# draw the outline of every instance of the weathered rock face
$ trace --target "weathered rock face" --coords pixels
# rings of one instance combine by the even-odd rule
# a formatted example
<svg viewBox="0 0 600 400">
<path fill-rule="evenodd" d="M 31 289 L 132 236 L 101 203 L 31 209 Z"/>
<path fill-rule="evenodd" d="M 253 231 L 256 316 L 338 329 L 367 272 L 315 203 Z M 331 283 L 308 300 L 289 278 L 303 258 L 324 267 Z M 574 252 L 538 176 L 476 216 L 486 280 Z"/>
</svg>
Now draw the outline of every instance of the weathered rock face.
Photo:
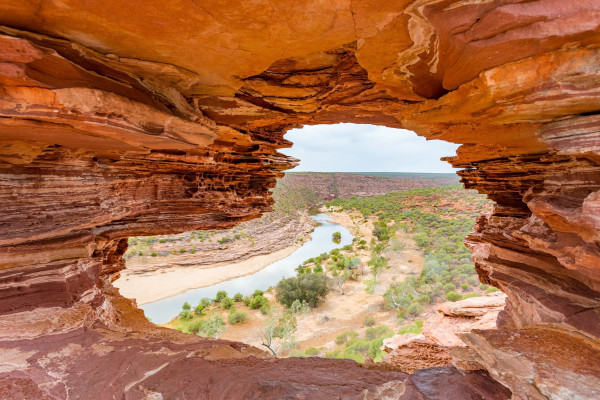
<svg viewBox="0 0 600 400">
<path fill-rule="evenodd" d="M 447 158 L 460 172 L 464 185 L 488 194 L 497 204 L 493 214 L 481 217 L 468 242 L 482 280 L 503 290 L 509 297 L 498 322 L 505 335 L 519 337 L 519 348 L 529 348 L 531 368 L 563 362 L 565 355 L 543 350 L 546 341 L 561 335 L 585 335 L 588 345 L 570 350 L 589 361 L 597 356 L 600 333 L 600 74 L 600 5 L 594 0 L 530 0 L 456 1 L 451 0 L 298 2 L 289 0 L 240 2 L 143 2 L 22 1 L 0 2 L 0 88 L 0 317 L 2 386 L 43 398 L 80 397 L 96 390 L 91 383 L 96 370 L 74 373 L 82 365 L 67 361 L 70 354 L 86 347 L 86 359 L 99 365 L 127 365 L 135 373 L 100 377 L 124 398 L 185 397 L 168 391 L 194 371 L 220 367 L 230 361 L 178 360 L 182 368 L 169 367 L 172 357 L 158 364 L 144 362 L 141 342 L 127 344 L 121 334 L 177 352 L 162 341 L 182 341 L 133 318 L 110 285 L 122 268 L 127 236 L 178 232 L 190 229 L 223 228 L 260 215 L 272 204 L 268 189 L 294 162 L 276 151 L 291 144 L 282 138 L 286 129 L 307 124 L 344 122 L 371 123 L 411 129 L 424 136 L 462 144 L 456 157 Z M 369 377 L 365 370 L 330 361 L 254 361 L 262 383 L 285 362 L 317 372 L 319 363 L 341 373 L 328 382 L 364 398 L 370 384 L 372 396 L 396 398 L 404 381 L 394 374 Z M 522 382 L 534 382 L 538 389 L 568 375 L 531 374 L 514 366 L 483 362 L 490 375 L 519 394 Z M 304 378 L 299 384 L 289 372 L 287 386 L 267 385 L 275 393 L 282 389 L 292 399 L 319 389 Z M 549 398 L 586 397 L 585 385 L 573 385 L 575 395 L 551 389 L 539 391 Z M 114 340 L 132 350 L 120 360 L 102 356 Z M 483 333 L 484 340 L 467 340 L 474 350 L 501 346 Z M 530 325 L 553 324 L 552 335 L 531 335 Z M 425 387 L 416 398 L 439 398 L 439 390 Z M 454 375 L 434 371 L 430 382 L 450 381 Z M 192 337 L 183 347 L 190 351 L 205 346 Z M 475 393 L 481 377 L 459 387 Z M 220 392 L 217 377 L 202 390 Z M 255 388 L 242 393 L 247 398 L 265 397 Z M 160 385 L 147 383 L 162 372 Z M 94 398 L 112 398 L 106 390 Z M 61 381 L 59 390 L 49 382 Z"/>
</svg>

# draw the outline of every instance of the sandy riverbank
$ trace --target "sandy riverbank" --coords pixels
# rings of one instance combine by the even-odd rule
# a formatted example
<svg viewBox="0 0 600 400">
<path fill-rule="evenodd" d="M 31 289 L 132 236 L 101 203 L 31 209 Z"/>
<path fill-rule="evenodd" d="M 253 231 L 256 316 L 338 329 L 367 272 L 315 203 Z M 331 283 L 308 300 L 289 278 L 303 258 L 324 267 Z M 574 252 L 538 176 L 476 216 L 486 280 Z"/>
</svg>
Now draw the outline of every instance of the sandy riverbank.
<svg viewBox="0 0 600 400">
<path fill-rule="evenodd" d="M 165 269 L 158 269 L 154 271 L 141 274 L 126 270 L 122 271 L 121 278 L 114 282 L 114 286 L 118 288 L 123 296 L 137 300 L 137 305 L 142 305 L 177 295 L 191 289 L 209 286 L 239 277 L 255 273 L 269 265 L 292 254 L 302 244 L 297 244 L 269 254 L 256 256 L 237 262 L 231 262 L 197 266 L 178 266 Z"/>
</svg>

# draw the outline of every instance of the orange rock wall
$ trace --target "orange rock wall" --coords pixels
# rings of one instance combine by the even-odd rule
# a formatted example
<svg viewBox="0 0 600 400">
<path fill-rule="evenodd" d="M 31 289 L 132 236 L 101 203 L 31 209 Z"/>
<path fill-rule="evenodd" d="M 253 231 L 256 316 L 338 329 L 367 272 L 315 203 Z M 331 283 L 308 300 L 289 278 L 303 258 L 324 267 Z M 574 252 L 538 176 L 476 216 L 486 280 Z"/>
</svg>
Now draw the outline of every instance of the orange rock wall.
<svg viewBox="0 0 600 400">
<path fill-rule="evenodd" d="M 113 362 L 100 356 L 110 341 L 128 333 L 140 340 L 191 341 L 151 327 L 110 285 L 124 266 L 122 257 L 129 236 L 229 227 L 267 211 L 272 201 L 268 190 L 294 161 L 276 151 L 291 144 L 282 138 L 287 129 L 308 124 L 345 122 L 368 123 L 411 129 L 423 136 L 461 144 L 456 156 L 447 158 L 460 172 L 464 185 L 489 195 L 497 204 L 492 215 L 481 217 L 468 240 L 481 280 L 501 288 L 509 297 L 498 321 L 504 335 L 516 335 L 523 329 L 551 329 L 552 335 L 522 335 L 521 347 L 543 346 L 538 337 L 584 335 L 580 355 L 588 361 L 598 354 L 600 333 L 600 131 L 600 5 L 594 0 L 526 0 L 306 1 L 195 2 L 191 0 L 128 2 L 84 1 L 38 2 L 22 0 L 0 2 L 0 101 L 0 346 L 3 353 L 0 379 L 8 379 L 14 390 L 36 390 L 60 398 L 71 390 L 94 391 L 93 386 L 80 384 L 94 375 L 63 372 L 59 389 L 41 376 L 56 376 L 69 361 L 71 333 L 85 330 L 81 342 L 97 349 L 87 354 L 100 365 Z M 435 398 L 435 390 L 414 382 L 455 382 L 459 394 L 487 386 L 488 376 L 458 382 L 450 371 L 416 374 L 413 381 L 395 374 L 373 376 L 356 366 L 355 377 L 365 374 L 361 384 L 347 385 L 348 395 L 396 398 L 403 389 L 414 398 Z M 520 382 L 528 381 L 539 395 L 554 399 L 583 387 L 570 381 L 569 368 L 552 377 L 552 388 L 545 373 L 534 376 L 523 371 L 495 372 L 495 361 L 482 363 L 493 378 L 515 391 Z M 128 346 L 128 362 L 136 371 L 126 384 L 113 386 L 127 398 L 166 392 L 164 387 L 149 390 L 147 377 L 155 373 L 133 358 L 139 347 Z M 558 352 L 522 352 L 530 368 L 550 364 Z M 286 393 L 309 393 L 308 385 L 291 385 L 291 374 L 283 387 Z M 595 382 L 593 368 L 576 372 L 585 382 Z M 474 352 L 489 353 L 481 340 L 469 340 Z M 163 379 L 176 380 L 182 369 L 174 368 Z M 230 357 L 251 357 L 234 346 Z M 57 334 L 57 347 L 44 345 Z M 350 382 L 349 375 L 339 375 L 336 382 Z M 265 369 L 273 361 L 256 361 Z M 199 361 L 198 371 L 208 368 Z"/>
</svg>

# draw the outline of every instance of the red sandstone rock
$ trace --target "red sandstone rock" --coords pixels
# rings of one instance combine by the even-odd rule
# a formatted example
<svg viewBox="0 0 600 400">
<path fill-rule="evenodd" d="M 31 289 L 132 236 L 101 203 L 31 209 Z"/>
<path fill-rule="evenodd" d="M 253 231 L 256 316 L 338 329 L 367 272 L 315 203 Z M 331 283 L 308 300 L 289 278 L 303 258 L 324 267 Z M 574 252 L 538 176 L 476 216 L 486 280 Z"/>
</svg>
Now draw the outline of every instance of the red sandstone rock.
<svg viewBox="0 0 600 400">
<path fill-rule="evenodd" d="M 395 375 L 368 372 L 344 361 L 318 360 L 219 362 L 184 356 L 214 345 L 155 329 L 134 312 L 116 313 L 110 280 L 122 269 L 127 237 L 229 227 L 267 212 L 272 201 L 268 190 L 294 161 L 276 151 L 291 144 L 282 137 L 287 129 L 305 124 L 346 122 L 369 123 L 412 129 L 422 136 L 461 144 L 456 156 L 446 159 L 459 169 L 464 185 L 486 194 L 498 204 L 491 215 L 480 218 L 468 241 L 481 280 L 507 293 L 507 305 L 497 320 L 503 331 L 478 333 L 467 340 L 492 376 L 519 393 L 542 393 L 551 398 L 587 397 L 599 371 L 588 368 L 600 335 L 600 243 L 599 234 L 600 152 L 598 121 L 600 106 L 600 5 L 590 0 L 401 1 L 303 2 L 179 2 L 168 7 L 156 0 L 141 2 L 58 1 L 0 3 L 0 83 L 0 343 L 2 380 L 14 395 L 86 398 L 164 396 L 174 398 L 182 382 L 206 376 L 202 390 L 254 397 L 386 397 L 441 398 L 449 392 L 456 398 L 509 396 L 480 371 L 463 376 L 452 368 L 417 371 L 407 382 Z M 569 355 L 550 345 L 566 336 L 586 345 L 568 347 Z M 520 362 L 497 365 L 491 359 L 506 351 L 524 358 Z M 537 323 L 558 323 L 569 333 L 525 328 Z M 226 371 L 241 378 L 235 389 L 221 378 Z M 296 380 L 291 371 L 309 371 Z M 549 367 L 561 364 L 560 373 L 551 373 Z M 273 371 L 280 364 L 288 376 Z M 81 353 L 81 363 L 68 358 Z M 111 391 L 99 384 L 113 382 Z"/>
<path fill-rule="evenodd" d="M 598 365 L 600 365 L 600 347 L 596 339 L 575 330 L 561 326 L 536 325 L 520 330 L 475 330 L 462 336 L 471 349 L 476 351 L 478 356 L 475 361 L 483 365 L 492 377 L 508 387 L 516 398 L 542 399 L 546 398 L 557 399 L 595 399 L 600 395 L 600 380 L 598 376 Z"/>
<path fill-rule="evenodd" d="M 449 365 L 451 365 L 450 348 L 439 345 L 428 340 L 421 334 L 405 334 L 403 335 L 397 335 L 390 338 L 384 339 L 382 349 L 386 354 L 383 361 L 396 367 L 402 372 L 411 373 L 420 369 Z"/>
<path fill-rule="evenodd" d="M 505 306 L 505 295 L 501 293 L 497 295 L 490 295 L 470 298 L 453 302 L 446 302 L 436 306 L 436 310 L 445 316 L 458 317 L 481 317 L 488 313 L 497 313 Z"/>
</svg>

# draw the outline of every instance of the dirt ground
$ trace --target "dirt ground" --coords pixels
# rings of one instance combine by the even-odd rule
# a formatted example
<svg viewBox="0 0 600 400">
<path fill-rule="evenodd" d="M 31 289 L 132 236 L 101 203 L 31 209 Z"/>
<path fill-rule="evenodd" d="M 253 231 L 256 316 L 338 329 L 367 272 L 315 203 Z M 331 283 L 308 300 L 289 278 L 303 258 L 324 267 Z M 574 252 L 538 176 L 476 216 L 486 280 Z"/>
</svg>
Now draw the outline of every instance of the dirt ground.
<svg viewBox="0 0 600 400">
<path fill-rule="evenodd" d="M 386 253 L 390 267 L 380 275 L 374 293 L 366 292 L 365 280 L 372 278 L 366 264 L 371 255 L 369 250 L 360 250 L 357 255 L 361 258 L 361 268 L 364 274 L 359 276 L 357 281 L 346 281 L 342 287 L 344 294 L 340 294 L 336 287 L 332 289 L 325 302 L 300 319 L 297 335 L 300 351 L 310 347 L 334 349 L 336 336 L 346 331 L 353 330 L 363 334 L 366 328 L 363 323 L 365 316 L 369 315 L 375 318 L 377 324 L 384 324 L 395 330 L 399 327 L 395 313 L 383 307 L 383 295 L 388 286 L 395 281 L 401 281 L 412 274 L 419 274 L 423 267 L 423 257 L 409 235 L 403 232 L 397 232 L 396 239 L 403 245 L 403 250 Z M 228 325 L 226 331 L 220 338 L 244 342 L 260 347 L 260 330 L 264 325 L 264 316 L 257 310 L 250 310 L 241 304 L 237 309 L 247 311 L 250 321 L 237 325 Z M 374 219 L 365 220 L 359 213 L 337 212 L 327 212 L 333 221 L 345 226 L 356 238 L 371 241 Z M 272 294 L 268 294 L 272 307 L 278 307 Z"/>
</svg>

